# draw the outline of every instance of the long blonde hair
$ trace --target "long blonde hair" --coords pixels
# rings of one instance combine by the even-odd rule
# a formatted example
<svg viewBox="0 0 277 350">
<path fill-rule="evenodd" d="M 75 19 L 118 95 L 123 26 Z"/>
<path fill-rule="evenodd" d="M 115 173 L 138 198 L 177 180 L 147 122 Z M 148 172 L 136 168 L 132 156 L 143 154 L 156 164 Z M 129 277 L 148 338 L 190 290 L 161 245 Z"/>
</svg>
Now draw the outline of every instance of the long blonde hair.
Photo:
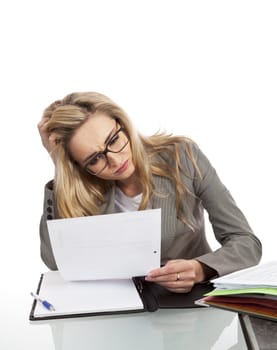
<svg viewBox="0 0 277 350">
<path fill-rule="evenodd" d="M 70 154 L 68 145 L 75 131 L 97 112 L 101 112 L 117 120 L 126 131 L 130 144 L 135 168 L 142 187 L 142 199 L 139 209 L 145 209 L 151 197 L 155 190 L 153 182 L 153 175 L 165 177 L 172 181 L 176 189 L 176 207 L 178 215 L 183 222 L 188 222 L 180 209 L 181 198 L 188 194 L 188 190 L 181 179 L 181 173 L 185 171 L 182 167 L 179 155 L 179 148 L 182 143 L 199 176 L 199 171 L 191 149 L 192 141 L 186 138 L 169 135 L 162 133 L 147 137 L 139 134 L 133 126 L 126 112 L 106 96 L 95 92 L 80 92 L 68 95 L 63 99 L 55 102 L 45 109 L 44 114 L 49 120 L 46 125 L 48 133 L 56 133 L 56 146 L 53 151 L 55 160 L 55 167 L 54 190 L 57 205 L 58 215 L 64 218 L 75 217 L 99 214 L 100 205 L 104 203 L 108 192 L 114 184 L 112 181 L 105 180 L 89 174 L 76 164 Z M 160 158 L 156 156 L 165 152 L 175 161 L 175 165 L 171 166 Z"/>
</svg>

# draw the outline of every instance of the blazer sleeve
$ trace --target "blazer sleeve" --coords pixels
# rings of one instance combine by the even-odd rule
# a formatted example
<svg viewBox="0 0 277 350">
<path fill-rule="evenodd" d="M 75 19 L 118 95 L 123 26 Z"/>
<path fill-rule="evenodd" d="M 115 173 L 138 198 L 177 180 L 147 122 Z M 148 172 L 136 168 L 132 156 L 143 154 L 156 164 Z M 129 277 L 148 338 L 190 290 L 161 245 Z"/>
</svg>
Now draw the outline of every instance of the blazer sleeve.
<svg viewBox="0 0 277 350">
<path fill-rule="evenodd" d="M 53 181 L 51 181 L 46 184 L 44 192 L 43 214 L 40 221 L 40 247 L 41 257 L 43 261 L 49 269 L 53 270 L 57 270 L 57 266 L 55 260 L 52 249 L 49 236 L 48 229 L 46 221 L 56 218 L 56 213 L 54 196 L 53 191 Z"/>
<path fill-rule="evenodd" d="M 199 148 L 195 148 L 197 164 L 202 175 L 202 179 L 197 176 L 194 177 L 194 189 L 196 194 L 200 199 L 209 216 L 209 220 L 212 226 L 217 241 L 220 243 L 221 247 L 215 251 L 196 258 L 201 262 L 217 271 L 219 276 L 244 268 L 255 265 L 260 261 L 262 253 L 262 248 L 260 240 L 255 236 L 244 215 L 238 207 L 230 193 L 221 181 L 215 170 L 207 158 Z"/>
</svg>

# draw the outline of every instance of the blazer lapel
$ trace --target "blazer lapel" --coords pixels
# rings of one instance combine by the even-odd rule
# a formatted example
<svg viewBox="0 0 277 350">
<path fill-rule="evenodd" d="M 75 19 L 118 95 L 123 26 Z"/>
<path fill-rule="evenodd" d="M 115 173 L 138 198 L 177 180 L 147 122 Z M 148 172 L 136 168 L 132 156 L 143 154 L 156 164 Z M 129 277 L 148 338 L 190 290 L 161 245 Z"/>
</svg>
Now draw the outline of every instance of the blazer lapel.
<svg viewBox="0 0 277 350">
<path fill-rule="evenodd" d="M 153 176 L 153 179 L 155 187 L 155 193 L 152 198 L 152 208 L 161 208 L 162 217 L 161 218 L 161 225 L 162 255 L 166 252 L 171 245 L 174 239 L 176 231 L 176 219 L 177 215 L 176 212 L 175 199 L 176 201 L 175 189 L 171 181 L 163 177 L 157 176 Z"/>
</svg>

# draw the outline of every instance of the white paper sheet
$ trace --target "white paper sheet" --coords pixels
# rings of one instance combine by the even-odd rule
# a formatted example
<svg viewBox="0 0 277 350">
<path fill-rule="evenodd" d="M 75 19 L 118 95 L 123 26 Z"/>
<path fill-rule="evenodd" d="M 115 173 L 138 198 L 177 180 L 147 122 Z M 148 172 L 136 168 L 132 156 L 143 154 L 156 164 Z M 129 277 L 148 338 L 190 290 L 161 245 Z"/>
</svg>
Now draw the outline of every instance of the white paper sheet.
<svg viewBox="0 0 277 350">
<path fill-rule="evenodd" d="M 277 261 L 270 261 L 265 263 L 261 263 L 258 265 L 249 268 L 243 269 L 221 277 L 217 278 L 213 280 L 214 285 L 216 288 L 227 289 L 253 288 L 277 288 Z"/>
<path fill-rule="evenodd" d="M 115 279 L 130 278 L 136 276 L 146 275 L 151 270 L 160 266 L 161 226 L 161 209 L 151 209 L 153 210 L 138 211 L 94 216 L 75 218 L 51 220 L 47 222 L 51 243 L 58 268 L 63 279 L 69 281 L 84 280 Z"/>
</svg>

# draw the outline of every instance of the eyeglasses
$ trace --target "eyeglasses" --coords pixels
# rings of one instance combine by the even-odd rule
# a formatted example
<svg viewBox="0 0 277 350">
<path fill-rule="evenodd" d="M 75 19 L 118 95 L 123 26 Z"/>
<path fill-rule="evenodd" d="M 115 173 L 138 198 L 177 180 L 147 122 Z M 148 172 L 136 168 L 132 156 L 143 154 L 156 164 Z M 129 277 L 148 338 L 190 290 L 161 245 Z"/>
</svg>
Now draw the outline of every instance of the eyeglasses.
<svg viewBox="0 0 277 350">
<path fill-rule="evenodd" d="M 92 157 L 85 163 L 84 168 L 86 171 L 93 175 L 97 175 L 101 173 L 106 167 L 108 163 L 107 154 L 108 152 L 115 153 L 119 153 L 126 147 L 129 142 L 129 140 L 123 127 L 120 127 L 113 136 L 112 136 L 103 152 L 98 153 Z"/>
</svg>

